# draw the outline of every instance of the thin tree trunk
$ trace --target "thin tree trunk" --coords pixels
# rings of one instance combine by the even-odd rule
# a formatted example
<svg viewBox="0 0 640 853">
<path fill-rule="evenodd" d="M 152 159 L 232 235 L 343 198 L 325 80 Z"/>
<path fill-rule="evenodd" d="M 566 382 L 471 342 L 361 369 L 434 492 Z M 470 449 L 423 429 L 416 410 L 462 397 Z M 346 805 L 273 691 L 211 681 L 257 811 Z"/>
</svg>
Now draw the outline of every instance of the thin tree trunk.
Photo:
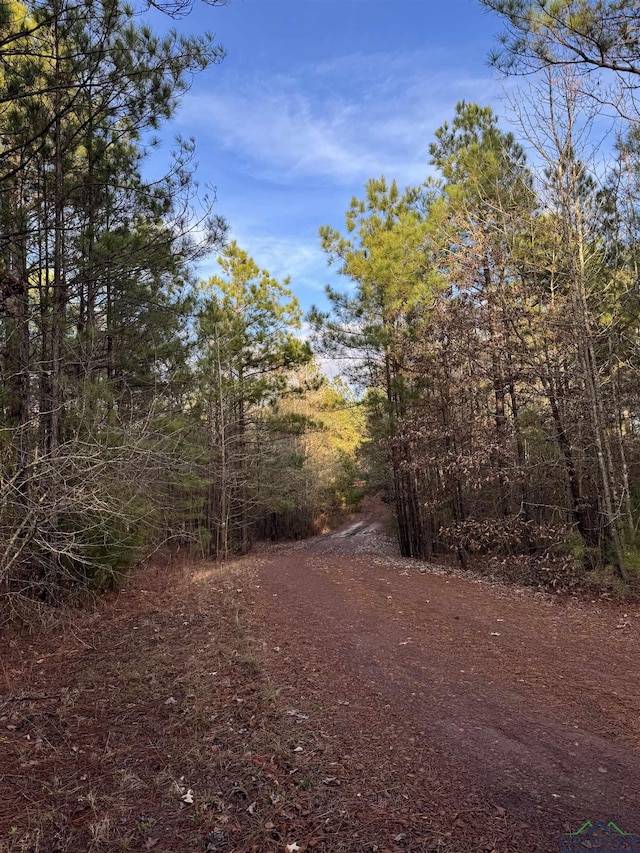
<svg viewBox="0 0 640 853">
<path fill-rule="evenodd" d="M 499 501 L 502 518 L 507 518 L 510 514 L 509 484 L 505 473 L 504 466 L 507 432 L 506 427 L 505 386 L 504 377 L 500 353 L 500 344 L 495 317 L 495 300 L 491 272 L 487 259 L 483 267 L 483 273 L 487 303 L 492 369 L 492 382 L 494 395 L 495 413 L 495 434 L 496 450 L 494 456 L 499 486 Z"/>
</svg>

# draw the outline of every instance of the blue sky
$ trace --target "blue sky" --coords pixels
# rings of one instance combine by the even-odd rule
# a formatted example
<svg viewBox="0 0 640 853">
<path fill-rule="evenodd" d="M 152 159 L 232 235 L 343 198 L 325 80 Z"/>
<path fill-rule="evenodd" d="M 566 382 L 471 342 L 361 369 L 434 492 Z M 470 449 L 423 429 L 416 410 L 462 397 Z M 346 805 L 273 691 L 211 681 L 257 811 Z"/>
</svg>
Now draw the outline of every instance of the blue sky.
<svg viewBox="0 0 640 853">
<path fill-rule="evenodd" d="M 336 280 L 319 245 L 318 228 L 325 223 L 341 229 L 351 196 L 360 195 L 367 179 L 383 175 L 404 185 L 421 183 L 429 172 L 429 144 L 437 127 L 453 115 L 456 102 L 463 99 L 491 105 L 500 113 L 501 84 L 485 61 L 501 22 L 486 13 L 475 0 L 232 0 L 225 8 L 200 5 L 177 26 L 183 32 L 211 31 L 229 53 L 223 63 L 198 76 L 163 137 L 167 140 L 178 133 L 196 138 L 199 181 L 217 187 L 218 211 L 230 222 L 230 236 L 276 277 L 291 276 L 291 285 L 305 310 L 313 304 L 324 304 L 323 286 Z M 213 257 L 199 268 L 203 278 L 217 269 Z"/>
</svg>

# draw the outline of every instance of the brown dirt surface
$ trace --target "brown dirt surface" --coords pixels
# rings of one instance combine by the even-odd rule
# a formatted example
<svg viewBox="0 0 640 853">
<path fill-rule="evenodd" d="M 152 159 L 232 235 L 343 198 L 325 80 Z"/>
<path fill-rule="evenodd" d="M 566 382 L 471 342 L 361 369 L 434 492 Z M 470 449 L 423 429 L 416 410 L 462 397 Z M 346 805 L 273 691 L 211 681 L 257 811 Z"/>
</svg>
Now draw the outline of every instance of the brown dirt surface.
<svg viewBox="0 0 640 853">
<path fill-rule="evenodd" d="M 640 607 L 565 598 L 493 584 L 441 564 L 427 565 L 399 558 L 384 531 L 384 516 L 373 512 L 336 532 L 304 543 L 265 547 L 248 557 L 223 566 L 162 561 L 135 573 L 128 587 L 90 612 L 69 614 L 38 634 L 5 633 L 0 674 L 0 851 L 34 853 L 153 850 L 164 853 L 199 851 L 429 851 L 517 853 L 558 850 L 558 837 L 590 820 L 612 821 L 627 831 L 640 832 L 640 671 Z"/>
</svg>

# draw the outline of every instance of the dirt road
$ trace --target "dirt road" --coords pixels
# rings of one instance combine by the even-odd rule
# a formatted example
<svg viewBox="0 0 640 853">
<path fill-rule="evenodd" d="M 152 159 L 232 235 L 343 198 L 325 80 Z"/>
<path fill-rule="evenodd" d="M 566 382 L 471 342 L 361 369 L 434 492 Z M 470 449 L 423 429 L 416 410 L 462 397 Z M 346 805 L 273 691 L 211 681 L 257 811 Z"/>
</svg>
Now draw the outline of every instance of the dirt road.
<svg viewBox="0 0 640 853">
<path fill-rule="evenodd" d="M 478 841 L 486 836 L 488 851 L 499 847 L 495 817 L 504 817 L 508 830 L 501 843 L 515 850 L 557 850 L 560 833 L 577 830 L 585 821 L 612 821 L 628 832 L 640 832 L 640 614 L 638 608 L 558 601 L 546 595 L 428 571 L 418 563 L 379 553 L 381 540 L 375 527 L 362 523 L 311 543 L 262 555 L 258 602 L 268 664 L 277 679 L 286 681 L 300 708 L 320 707 L 319 718 L 332 729 L 361 771 L 351 773 L 351 782 L 369 802 L 376 799 L 367 779 L 378 787 L 393 786 L 413 812 L 453 817 L 454 835 L 467 836 L 468 849 L 485 849 Z M 454 847 L 464 850 L 462 836 Z"/>
<path fill-rule="evenodd" d="M 587 821 L 612 821 L 625 832 L 640 832 L 640 609 L 603 603 L 570 601 L 483 582 L 397 558 L 374 518 L 310 542 L 267 548 L 229 564 L 181 562 L 170 556 L 133 573 L 126 588 L 84 612 L 53 613 L 45 631 L 31 634 L 10 629 L 0 638 L 0 853 L 111 853 L 116 850 L 162 853 L 311 853 L 557 853 L 561 834 L 575 831 Z"/>
</svg>

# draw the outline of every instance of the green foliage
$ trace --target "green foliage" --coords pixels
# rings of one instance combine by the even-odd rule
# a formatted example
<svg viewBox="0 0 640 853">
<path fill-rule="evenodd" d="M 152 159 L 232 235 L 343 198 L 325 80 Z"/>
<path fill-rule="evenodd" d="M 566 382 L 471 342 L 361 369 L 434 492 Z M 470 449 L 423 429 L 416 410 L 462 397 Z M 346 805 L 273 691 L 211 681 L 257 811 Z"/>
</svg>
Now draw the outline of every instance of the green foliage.
<svg viewBox="0 0 640 853">
<path fill-rule="evenodd" d="M 313 310 L 311 318 L 321 336 L 323 345 L 330 350 L 354 350 L 372 354 L 382 352 L 392 359 L 401 360 L 403 341 L 409 333 L 410 318 L 417 306 L 426 304 L 438 282 L 438 277 L 425 252 L 428 236 L 427 222 L 422 209 L 429 203 L 429 192 L 424 188 L 406 190 L 401 194 L 395 181 L 388 185 L 384 177 L 367 182 L 364 199 L 353 199 L 346 215 L 346 236 L 327 226 L 320 229 L 321 241 L 330 263 L 339 262 L 339 273 L 351 279 L 356 285 L 355 293 L 347 296 L 328 287 L 327 294 L 333 307 L 335 319 Z M 372 375 L 379 371 L 374 358 L 369 358 L 355 368 L 353 377 L 371 385 L 385 380 Z M 394 381 L 402 381 L 398 373 Z"/>
<path fill-rule="evenodd" d="M 572 65 L 579 69 L 604 69 L 628 76 L 632 79 L 622 78 L 626 85 L 633 86 L 632 76 L 640 73 L 640 53 L 636 34 L 637 24 L 637 0 L 503 0 L 479 0 L 483 5 L 500 14 L 505 24 L 505 29 L 500 38 L 501 47 L 491 54 L 492 63 L 506 71 L 526 72 L 546 66 L 560 65 L 567 66 Z"/>
<path fill-rule="evenodd" d="M 340 454 L 337 463 L 337 472 L 333 486 L 333 492 L 338 506 L 345 511 L 350 513 L 359 511 L 363 499 L 368 490 L 367 481 L 364 477 L 358 459 L 346 454 Z"/>
<path fill-rule="evenodd" d="M 208 361 L 224 391 L 235 387 L 245 405 L 263 405 L 287 387 L 287 372 L 307 362 L 312 357 L 309 345 L 296 336 L 295 331 L 301 328 L 301 313 L 297 300 L 290 292 L 288 279 L 280 284 L 264 270 L 260 270 L 247 253 L 232 242 L 218 259 L 223 275 L 212 277 L 201 285 L 202 304 L 198 320 L 199 343 L 203 351 L 203 366 Z"/>
<path fill-rule="evenodd" d="M 0 355 L 0 433 L 7 446 L 0 463 L 0 588 L 53 599 L 72 581 L 105 586 L 138 556 L 140 549 L 174 534 L 163 502 L 171 499 L 186 456 L 185 445 L 174 432 L 187 427 L 169 426 L 173 412 L 184 412 L 190 377 L 190 264 L 204 252 L 219 244 L 225 224 L 211 214 L 209 202 L 196 203 L 192 142 L 178 139 L 165 180 L 145 181 L 141 173 L 146 150 L 140 141 L 172 115 L 193 74 L 223 57 L 221 49 L 207 36 L 156 35 L 138 19 L 144 3 L 135 8 L 116 0 L 86 4 L 35 2 L 3 4 L 0 13 Z"/>
<path fill-rule="evenodd" d="M 300 453 L 297 443 L 306 426 L 303 418 L 281 409 L 281 402 L 290 395 L 295 396 L 303 390 L 295 381 L 296 373 L 311 360 L 310 346 L 295 333 L 301 329 L 301 311 L 286 279 L 282 284 L 262 269 L 235 242 L 228 245 L 218 260 L 223 275 L 212 277 L 200 286 L 197 325 L 198 357 L 196 371 L 205 434 L 201 444 L 208 467 L 208 497 L 202 522 L 211 533 L 211 549 L 214 554 L 223 556 L 232 551 L 246 551 L 256 535 L 264 534 L 264 520 L 276 517 L 290 512 L 281 502 L 304 467 L 304 454 Z"/>
<path fill-rule="evenodd" d="M 142 518 L 135 520 L 124 519 L 111 515 L 105 517 L 84 515 L 76 518 L 61 519 L 60 528 L 73 540 L 73 548 L 70 555 L 61 557 L 61 567 L 68 576 L 68 583 L 98 590 L 104 590 L 116 588 L 122 584 L 127 571 L 142 557 L 145 548 L 149 543 L 149 531 L 146 527 Z"/>
</svg>

